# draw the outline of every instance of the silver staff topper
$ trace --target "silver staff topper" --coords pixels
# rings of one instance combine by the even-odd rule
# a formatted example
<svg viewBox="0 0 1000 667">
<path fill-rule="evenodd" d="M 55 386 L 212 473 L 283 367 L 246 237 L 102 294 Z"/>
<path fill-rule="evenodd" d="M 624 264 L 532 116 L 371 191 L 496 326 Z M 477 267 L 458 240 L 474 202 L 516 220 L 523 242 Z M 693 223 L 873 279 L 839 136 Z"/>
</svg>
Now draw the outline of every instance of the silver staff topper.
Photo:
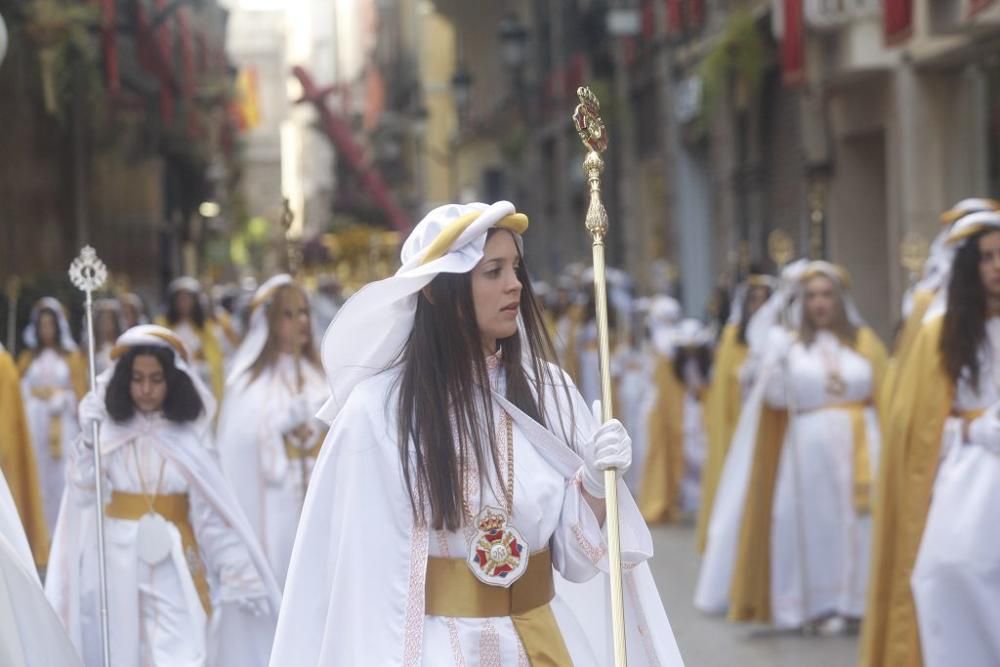
<svg viewBox="0 0 1000 667">
<path fill-rule="evenodd" d="M 108 275 L 106 267 L 92 247 L 85 246 L 71 264 L 69 271 L 69 277 L 74 286 L 84 292 L 88 349 L 90 392 L 96 392 L 95 342 L 93 318 L 93 292 L 99 289 L 105 284 Z M 90 423 L 95 461 L 94 469 L 97 512 L 98 563 L 101 634 L 104 667 L 111 667 L 110 653 L 107 576 L 104 528 L 102 466 L 102 458 L 99 437 L 100 423 L 95 420 Z"/>
</svg>

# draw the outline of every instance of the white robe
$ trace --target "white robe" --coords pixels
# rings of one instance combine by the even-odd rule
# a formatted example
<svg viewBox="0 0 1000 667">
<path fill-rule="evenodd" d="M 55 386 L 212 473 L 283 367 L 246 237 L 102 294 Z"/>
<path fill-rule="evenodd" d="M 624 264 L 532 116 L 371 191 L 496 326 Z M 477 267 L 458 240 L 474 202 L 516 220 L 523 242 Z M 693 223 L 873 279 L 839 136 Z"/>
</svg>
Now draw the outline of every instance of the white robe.
<svg viewBox="0 0 1000 667">
<path fill-rule="evenodd" d="M 994 429 L 985 442 L 962 443 L 961 420 L 949 417 L 942 435 L 942 458 L 934 485 L 932 500 L 911 581 L 917 614 L 924 664 L 928 667 L 992 667 L 1000 663 L 1000 538 L 1000 432 Z M 1000 397 L 1000 318 L 992 318 L 987 325 L 988 342 L 980 353 L 980 383 L 976 388 L 963 378 L 958 384 L 952 409 L 959 413 L 995 406 Z"/>
<path fill-rule="evenodd" d="M 21 383 L 26 415 L 34 447 L 46 521 L 50 531 L 54 530 L 65 485 L 66 462 L 73 449 L 73 445 L 79 432 L 76 411 L 77 402 L 73 387 L 70 367 L 65 358 L 53 349 L 44 349 L 34 359 L 24 374 Z M 50 434 L 53 418 L 57 418 L 61 424 L 61 458 L 53 457 L 50 445 Z M 51 398 L 44 400 L 33 395 L 32 391 L 43 388 L 56 390 Z"/>
<path fill-rule="evenodd" d="M 820 410 L 792 419 L 784 443 L 772 514 L 772 612 L 779 625 L 800 625 L 804 620 L 801 545 L 795 511 L 798 496 L 802 495 L 809 588 L 809 619 L 822 610 L 852 616 L 861 615 L 867 578 L 870 517 L 857 517 L 851 503 L 851 427 L 846 413 L 839 410 Z M 744 404 L 718 486 L 694 599 L 696 608 L 708 614 L 724 614 L 728 609 L 731 583 L 763 404 L 769 398 L 773 404 L 782 405 L 787 401 L 784 390 L 785 367 L 775 359 L 775 344 L 789 335 L 776 329 L 767 338 L 760 334 L 754 370 L 755 381 Z M 796 411 L 827 404 L 823 390 L 825 378 L 816 377 L 818 356 L 802 367 L 802 377 L 795 373 L 793 400 Z M 871 397 L 871 369 L 869 363 L 854 352 L 841 348 L 837 356 L 851 398 Z M 880 441 L 874 411 L 866 410 L 870 463 L 875 466 Z M 796 494 L 795 469 L 791 464 L 793 451 L 798 451 L 802 485 L 809 493 Z M 797 344 L 790 353 L 805 362 L 804 349 Z M 820 592 L 811 589 L 829 584 L 832 588 Z M 850 539 L 864 540 L 851 547 Z M 817 555 L 824 547 L 831 552 Z M 799 448 L 792 449 L 793 437 Z"/>
<path fill-rule="evenodd" d="M 621 357 L 621 378 L 619 388 L 619 405 L 621 413 L 619 417 L 632 437 L 632 465 L 623 478 L 634 496 L 638 496 L 647 445 L 648 421 L 655 402 L 656 395 L 653 374 L 656 362 L 655 357 L 651 350 L 631 350 Z"/>
<path fill-rule="evenodd" d="M 871 524 L 871 513 L 859 515 L 854 506 L 854 442 L 850 414 L 836 403 L 872 401 L 874 377 L 870 361 L 840 343 L 832 333 L 820 331 L 814 344 L 808 347 L 796 342 L 789 352 L 786 371 L 770 374 L 765 398 L 771 406 L 791 411 L 777 474 L 771 525 L 771 602 L 773 621 L 777 627 L 798 627 L 827 613 L 857 619 L 863 615 L 868 576 Z M 875 480 L 874 463 L 879 460 L 880 434 L 875 410 L 870 406 L 864 410 L 872 475 Z M 827 364 L 838 369 L 846 388 L 842 397 L 827 394 Z"/>
<path fill-rule="evenodd" d="M 433 532 L 415 523 L 401 474 L 396 435 L 394 373 L 384 373 L 364 381 L 354 389 L 332 426 L 316 468 L 294 550 L 271 666 L 317 667 L 321 665 L 417 665 L 440 666 L 462 664 L 525 665 L 521 644 L 509 618 L 449 619 L 424 615 L 424 576 L 428 555 L 463 556 L 467 548 L 464 535 Z M 609 665 L 605 579 L 598 574 L 608 567 L 603 535 L 574 478 L 581 461 L 573 449 L 494 393 L 496 411 L 506 410 L 514 419 L 514 522 L 532 550 L 550 545 L 557 577 L 557 597 L 550 603 L 569 651 L 576 665 Z M 630 665 L 676 667 L 683 664 L 646 563 L 652 552 L 651 537 L 624 483 L 619 483 Z M 574 391 L 577 428 L 573 446 L 579 446 L 595 426 L 580 396 Z M 482 485 L 483 502 L 497 503 L 486 484 Z"/>
<path fill-rule="evenodd" d="M 112 665 L 182 665 L 186 667 L 248 667 L 266 664 L 280 595 L 265 560 L 212 454 L 204 447 L 193 425 L 172 424 L 161 417 L 137 416 L 123 425 L 106 420 L 101 430 L 105 492 L 189 494 L 190 518 L 211 593 L 213 613 L 209 619 L 201 605 L 177 527 L 168 523 L 171 545 L 170 555 L 161 562 L 150 566 L 139 558 L 137 546 L 138 521 L 105 517 L 111 650 Z M 68 477 L 70 482 L 56 532 L 45 590 L 88 666 L 101 664 L 100 628 L 94 505 L 93 452 L 78 444 Z M 239 599 L 256 597 L 268 599 L 273 613 L 250 617 L 238 604 Z"/>
<path fill-rule="evenodd" d="M 269 561 L 280 586 L 284 584 L 305 492 L 304 484 L 312 473 L 316 458 L 290 459 L 286 454 L 283 427 L 293 401 L 306 401 L 312 408 L 308 414 L 314 414 L 330 395 L 322 371 L 300 361 L 303 384 L 301 394 L 297 389 L 297 374 L 293 357 L 283 354 L 276 363 L 251 382 L 246 375 L 228 384 L 216 439 L 222 466 Z M 327 426 L 313 417 L 308 426 L 316 434 L 310 441 L 321 441 Z"/>
<path fill-rule="evenodd" d="M 46 599 L 36 572 L 33 558 L 12 497 L 2 473 L 0 471 L 0 665 L 7 667 L 76 667 L 82 663 L 58 618 Z"/>
</svg>

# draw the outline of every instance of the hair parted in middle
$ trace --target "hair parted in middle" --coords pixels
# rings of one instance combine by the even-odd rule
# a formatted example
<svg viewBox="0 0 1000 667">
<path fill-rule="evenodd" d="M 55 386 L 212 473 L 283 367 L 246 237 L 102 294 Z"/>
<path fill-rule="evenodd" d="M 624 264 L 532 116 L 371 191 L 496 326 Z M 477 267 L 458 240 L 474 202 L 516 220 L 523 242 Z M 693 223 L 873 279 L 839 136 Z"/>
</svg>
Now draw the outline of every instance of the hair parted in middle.
<svg viewBox="0 0 1000 667">
<path fill-rule="evenodd" d="M 811 320 L 805 304 L 805 289 L 809 282 L 818 279 L 824 279 L 830 282 L 833 288 L 835 304 L 835 309 L 833 321 L 829 330 L 845 345 L 852 347 L 857 344 L 859 329 L 848 317 L 845 301 L 844 288 L 840 282 L 827 275 L 817 274 L 807 279 L 803 284 L 802 292 L 800 297 L 803 301 L 802 306 L 802 317 L 799 329 L 799 337 L 803 345 L 810 346 L 815 342 L 818 331 L 815 325 Z"/>
<path fill-rule="evenodd" d="M 150 345 L 129 348 L 118 360 L 105 394 L 105 403 L 109 416 L 116 422 L 126 422 L 135 416 L 136 408 L 130 392 L 134 360 L 140 356 L 151 356 L 157 359 L 163 369 L 167 390 L 162 409 L 164 417 L 170 421 L 179 423 L 190 422 L 199 418 L 204 412 L 204 405 L 192 381 L 188 375 L 176 367 L 173 351 L 164 347 Z"/>
<path fill-rule="evenodd" d="M 266 309 L 265 313 L 268 330 L 268 338 L 260 354 L 248 371 L 250 375 L 250 381 L 256 380 L 264 370 L 273 366 L 280 355 L 281 351 L 277 333 L 281 319 L 292 300 L 297 296 L 302 299 L 311 316 L 311 308 L 308 297 L 305 292 L 299 285 L 293 283 L 279 286 L 275 290 L 273 295 L 267 303 L 257 306 Z M 311 325 L 308 329 L 308 340 L 301 353 L 301 359 L 318 370 L 322 370 L 322 363 L 313 336 L 313 330 Z"/>
<path fill-rule="evenodd" d="M 498 454 L 489 376 L 476 316 L 470 274 L 442 273 L 432 280 L 425 292 L 419 292 L 414 327 L 395 365 L 401 367 L 398 383 L 398 438 L 403 476 L 417 522 L 428 523 L 436 530 L 456 531 L 464 524 L 463 499 L 467 474 L 483 474 L 491 464 L 495 480 L 503 480 Z M 572 405 L 565 376 L 548 365 L 556 357 L 519 248 L 520 263 L 515 272 L 522 286 L 520 301 L 521 328 L 513 336 L 497 341 L 501 354 L 499 371 L 505 379 L 505 398 L 542 425 L 556 418 L 567 441 L 575 428 L 572 410 L 567 414 L 551 409 L 551 392 L 564 391 L 567 405 Z M 512 231 L 493 229 L 487 236 Z"/>
</svg>

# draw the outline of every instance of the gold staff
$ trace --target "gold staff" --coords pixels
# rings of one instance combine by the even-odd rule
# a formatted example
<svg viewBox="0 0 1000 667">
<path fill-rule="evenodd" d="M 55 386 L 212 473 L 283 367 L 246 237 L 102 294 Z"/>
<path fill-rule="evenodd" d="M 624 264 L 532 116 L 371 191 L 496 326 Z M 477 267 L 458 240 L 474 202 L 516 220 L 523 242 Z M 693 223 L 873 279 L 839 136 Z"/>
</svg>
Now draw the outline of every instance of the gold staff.
<svg viewBox="0 0 1000 667">
<path fill-rule="evenodd" d="M 605 256 L 605 239 L 608 229 L 608 217 L 601 199 L 601 176 L 604 169 L 602 154 L 607 148 L 607 135 L 601 118 L 599 101 L 589 88 L 581 87 L 577 92 L 580 102 L 573 115 L 574 124 L 587 151 L 583 166 L 590 188 L 590 199 L 586 219 L 586 227 L 592 238 L 592 248 L 599 360 L 601 379 L 601 415 L 602 423 L 612 419 L 612 395 Z M 606 470 L 604 479 L 607 519 L 608 549 L 615 667 L 625 667 L 628 659 L 626 654 L 619 515 L 617 487 L 618 471 Z"/>
</svg>

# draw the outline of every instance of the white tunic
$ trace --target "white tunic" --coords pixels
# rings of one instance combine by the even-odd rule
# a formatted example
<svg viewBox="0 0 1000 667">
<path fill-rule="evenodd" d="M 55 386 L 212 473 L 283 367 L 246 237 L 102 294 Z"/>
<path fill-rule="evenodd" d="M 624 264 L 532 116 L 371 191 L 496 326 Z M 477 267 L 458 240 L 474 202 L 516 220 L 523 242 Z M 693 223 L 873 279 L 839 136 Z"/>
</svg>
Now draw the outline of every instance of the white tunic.
<svg viewBox="0 0 1000 667">
<path fill-rule="evenodd" d="M 253 636 L 242 637 L 244 657 L 239 661 L 223 660 L 220 648 L 241 650 L 240 646 L 227 647 L 232 627 L 245 622 L 265 636 L 274 616 L 249 617 L 237 606 L 241 600 L 267 599 L 272 606 L 277 603 L 277 590 L 215 463 L 194 436 L 192 427 L 140 415 L 125 424 L 105 422 L 102 428 L 105 490 L 136 494 L 187 494 L 190 508 L 188 517 L 198 545 L 198 553 L 185 551 L 178 528 L 167 522 L 171 553 L 163 560 L 151 566 L 138 556 L 138 521 L 105 516 L 105 539 L 109 580 L 109 610 L 112 660 L 115 665 L 249 666 L 264 663 L 268 658 Z M 71 492 L 67 493 L 56 534 L 46 590 L 88 666 L 101 665 L 100 622 L 98 611 L 98 569 L 93 524 L 93 452 L 81 444 L 77 446 L 70 472 Z M 191 567 L 203 568 L 211 594 L 211 624 L 198 595 Z"/>
<path fill-rule="evenodd" d="M 7 667 L 75 667 L 81 663 L 58 618 L 45 598 L 28 544 L 14 502 L 2 473 L 0 471 L 0 665 Z"/>
<path fill-rule="evenodd" d="M 942 459 L 934 485 L 932 501 L 911 581 L 916 606 L 923 657 L 926 667 L 991 667 L 1000 664 L 1000 537 L 996 527 L 1000 524 L 1000 431 L 995 424 L 982 433 L 981 439 L 963 445 L 960 418 L 948 418 L 942 437 Z M 989 408 L 995 410 L 1000 394 L 1000 318 L 993 318 L 987 322 L 987 341 L 980 353 L 980 380 L 977 387 L 964 378 L 957 384 L 953 410 L 957 414 Z"/>
<path fill-rule="evenodd" d="M 55 350 L 47 348 L 38 353 L 26 371 L 21 383 L 26 413 L 36 458 L 45 516 L 50 532 L 54 529 L 65 484 L 66 458 L 71 455 L 73 444 L 79 432 L 76 414 L 77 402 L 73 387 L 70 367 L 66 359 Z M 54 423 L 58 423 L 61 431 L 58 450 L 62 454 L 56 457 L 50 442 Z M 37 394 L 51 393 L 51 397 L 46 398 Z"/>
<path fill-rule="evenodd" d="M 336 665 L 493 665 L 514 667 L 528 664 L 516 631 L 509 617 L 481 619 L 431 617 L 424 614 L 424 581 L 427 556 L 463 557 L 469 546 L 464 532 L 436 532 L 414 523 L 409 499 L 402 482 L 394 416 L 396 393 L 393 374 L 386 373 L 362 382 L 353 392 L 334 423 L 315 470 L 293 555 L 272 660 L 272 667 Z M 606 545 L 603 534 L 574 477 L 565 471 L 580 464 L 573 450 L 502 400 L 493 407 L 513 415 L 515 485 L 513 523 L 533 551 L 549 546 L 557 576 L 557 597 L 550 603 L 563 639 L 576 665 L 608 665 L 606 632 L 580 629 L 597 613 L 599 628 L 605 620 L 605 591 L 599 573 L 607 570 Z M 624 484 L 619 484 L 623 521 L 622 540 L 625 564 L 631 665 L 682 665 L 680 656 L 643 560 L 650 556 L 650 537 Z M 482 503 L 500 506 L 490 484 L 479 483 L 482 499 L 470 491 L 470 511 L 475 514 Z M 592 421 L 577 393 L 578 428 L 592 428 Z M 596 583 L 596 588 L 567 584 L 559 575 L 571 581 Z M 566 465 L 553 464 L 561 456 Z"/>
<path fill-rule="evenodd" d="M 868 360 L 839 342 L 831 332 L 820 332 L 811 347 L 796 342 L 789 351 L 786 370 L 770 374 L 765 399 L 774 407 L 789 409 L 790 417 L 781 454 L 773 504 L 771 538 L 771 599 L 773 622 L 780 627 L 795 627 L 829 613 L 857 619 L 863 615 L 868 573 L 871 514 L 859 515 L 854 506 L 854 443 L 851 415 L 837 404 L 871 402 L 873 390 L 873 370 Z M 877 462 L 880 438 L 875 410 L 865 407 L 869 462 Z M 833 396 L 828 389 L 828 372 L 837 371 L 843 381 L 843 394 Z"/>
<path fill-rule="evenodd" d="M 312 435 L 306 440 L 314 444 L 322 443 L 327 426 L 312 416 L 328 397 L 328 388 L 321 370 L 301 361 L 302 389 L 298 390 L 298 375 L 294 358 L 290 355 L 282 355 L 271 368 L 264 370 L 258 378 L 250 382 L 248 377 L 238 378 L 228 385 L 220 417 L 217 439 L 221 463 L 266 554 L 280 586 L 284 583 L 307 484 L 315 462 L 315 456 L 289 458 L 286 452 L 286 432 L 300 425 L 288 423 L 293 403 L 304 402 L 310 406 L 306 424 Z"/>
</svg>

